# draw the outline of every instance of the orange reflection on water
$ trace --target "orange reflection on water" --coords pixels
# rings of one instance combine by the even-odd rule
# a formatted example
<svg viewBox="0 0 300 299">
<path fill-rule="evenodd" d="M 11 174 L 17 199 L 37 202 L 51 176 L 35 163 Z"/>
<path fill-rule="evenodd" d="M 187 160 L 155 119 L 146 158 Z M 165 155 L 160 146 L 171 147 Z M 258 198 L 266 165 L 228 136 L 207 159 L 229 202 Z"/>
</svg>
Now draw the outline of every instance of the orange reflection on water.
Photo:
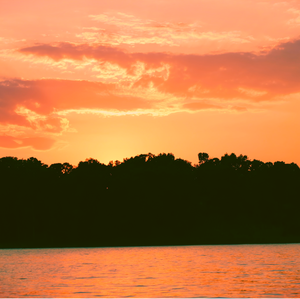
<svg viewBox="0 0 300 299">
<path fill-rule="evenodd" d="M 0 261 L 1 297 L 146 297 L 299 297 L 300 273 L 300 244 L 293 245 L 244 245 L 222 246 L 195 246 L 173 247 L 107 248 L 55 249 L 8 250 L 0 250 Z"/>
</svg>

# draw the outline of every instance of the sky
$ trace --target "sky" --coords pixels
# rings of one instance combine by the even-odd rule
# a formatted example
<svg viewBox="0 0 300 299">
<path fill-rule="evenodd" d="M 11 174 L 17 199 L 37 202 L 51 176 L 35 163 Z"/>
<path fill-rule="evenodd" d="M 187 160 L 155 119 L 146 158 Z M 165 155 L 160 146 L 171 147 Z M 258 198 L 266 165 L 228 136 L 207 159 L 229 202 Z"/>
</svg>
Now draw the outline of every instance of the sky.
<svg viewBox="0 0 300 299">
<path fill-rule="evenodd" d="M 33 156 L 47 164 L 68 162 L 74 165 L 91 157 L 105 163 L 141 154 L 173 153 L 175 157 L 198 163 L 198 152 L 207 152 L 211 158 L 233 153 L 268 162 L 281 161 L 300 164 L 300 116 L 300 2 L 292 0 L 282 1 L 270 0 L 70 0 L 0 0 L 0 157 L 9 156 L 26 159 Z"/>
</svg>

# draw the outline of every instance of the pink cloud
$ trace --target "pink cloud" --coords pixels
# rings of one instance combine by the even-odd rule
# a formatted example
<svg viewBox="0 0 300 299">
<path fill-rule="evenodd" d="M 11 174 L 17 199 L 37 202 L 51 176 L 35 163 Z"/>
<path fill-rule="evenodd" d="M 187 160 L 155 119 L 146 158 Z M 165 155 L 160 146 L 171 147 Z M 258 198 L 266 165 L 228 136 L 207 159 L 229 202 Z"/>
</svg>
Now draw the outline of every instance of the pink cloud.
<svg viewBox="0 0 300 299">
<path fill-rule="evenodd" d="M 120 96 L 114 95 L 115 85 L 107 85 L 97 82 L 63 80 L 27 80 L 15 79 L 0 82 L 0 123 L 7 124 L 14 124 L 22 126 L 32 127 L 41 126 L 47 131 L 58 132 L 62 127 L 62 119 L 54 113 L 58 111 L 72 109 L 113 109 L 125 111 L 141 108 L 149 108 L 152 106 L 146 101 L 133 96 Z"/>
<path fill-rule="evenodd" d="M 84 28 L 90 30 L 76 36 L 83 38 L 81 39 L 84 40 L 105 43 L 112 45 L 128 44 L 132 45 L 139 44 L 152 44 L 174 46 L 178 47 L 182 44 L 187 42 L 195 44 L 201 40 L 212 41 L 225 41 L 233 43 L 248 43 L 253 40 L 253 37 L 243 36 L 241 32 L 234 30 L 223 32 L 219 32 L 208 30 L 204 30 L 198 21 L 190 22 L 179 22 L 157 21 L 150 19 L 141 19 L 131 15 L 120 13 L 107 12 L 102 14 L 88 16 L 95 21 L 100 22 L 101 28 L 98 29 L 94 27 Z M 110 25 L 119 28 L 113 31 L 109 30 Z M 107 30 L 103 29 L 102 26 L 107 27 Z"/>
<path fill-rule="evenodd" d="M 23 138 L 4 135 L 0 136 L 0 147 L 14 149 L 18 148 L 31 147 L 34 149 L 39 150 L 46 150 L 51 149 L 55 142 L 55 140 L 51 138 L 41 137 L 31 137 Z"/>
<path fill-rule="evenodd" d="M 270 50 L 258 53 L 248 53 L 244 52 L 209 55 L 201 55 L 161 53 L 131 53 L 112 47 L 84 45 L 76 45 L 65 43 L 53 45 L 41 45 L 20 49 L 20 52 L 40 56 L 46 56 L 56 60 L 67 58 L 77 60 L 85 57 L 116 64 L 127 70 L 128 74 L 134 73 L 136 62 L 143 62 L 146 69 L 157 68 L 165 64 L 170 65 L 168 78 L 143 74 L 134 83 L 135 87 L 143 87 L 152 83 L 159 91 L 180 96 L 187 96 L 201 98 L 210 98 L 216 97 L 225 99 L 240 98 L 255 101 L 270 100 L 279 95 L 284 95 L 299 92 L 300 66 L 300 39 L 290 42 L 282 43 Z M 204 95 L 202 89 L 208 90 Z M 246 93 L 245 90 L 252 90 Z"/>
<path fill-rule="evenodd" d="M 202 102 L 190 102 L 192 103 L 187 103 L 182 106 L 182 108 L 192 110 L 198 111 L 197 110 L 214 109 L 224 109 L 224 107 L 208 103 Z"/>
<path fill-rule="evenodd" d="M 81 60 L 85 57 L 88 58 L 92 58 L 96 59 L 100 61 L 109 61 L 113 63 L 117 63 L 126 68 L 135 62 L 125 53 L 121 50 L 112 47 L 99 45 L 95 46 L 91 46 L 87 44 L 78 45 L 62 42 L 54 45 L 48 44 L 39 44 L 35 46 L 23 48 L 18 51 L 25 54 L 33 54 L 37 56 L 46 56 L 51 58 L 56 61 L 61 60 L 65 58 L 77 60 Z"/>
<path fill-rule="evenodd" d="M 64 110 L 97 109 L 113 109 L 121 111 L 126 111 L 134 109 L 151 107 L 148 102 L 132 96 L 119 96 L 112 94 L 116 87 L 113 85 L 105 85 L 101 83 L 82 81 L 52 80 L 29 80 L 13 79 L 0 82 L 0 122 L 6 129 L 7 135 L 0 136 L 0 147 L 9 148 L 18 148 L 31 147 L 37 150 L 49 150 L 55 143 L 56 135 L 68 130 L 69 122 L 66 118 L 61 117 L 57 112 Z"/>
</svg>

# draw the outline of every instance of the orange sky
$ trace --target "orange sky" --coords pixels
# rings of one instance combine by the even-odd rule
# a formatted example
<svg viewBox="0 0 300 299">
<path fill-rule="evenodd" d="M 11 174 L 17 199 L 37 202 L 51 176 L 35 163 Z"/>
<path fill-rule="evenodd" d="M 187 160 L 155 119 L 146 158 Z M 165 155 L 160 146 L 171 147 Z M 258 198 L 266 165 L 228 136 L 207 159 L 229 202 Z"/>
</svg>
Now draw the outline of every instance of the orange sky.
<svg viewBox="0 0 300 299">
<path fill-rule="evenodd" d="M 198 152 L 207 152 L 212 157 L 220 157 L 226 153 L 245 154 L 251 159 L 259 159 L 265 162 L 283 161 L 300 163 L 300 142 L 298 136 L 300 129 L 300 36 L 300 2 L 292 0 L 285 1 L 237 0 L 75 0 L 0 0 L 0 156 L 14 156 L 20 158 L 36 157 L 45 163 L 68 162 L 75 165 L 86 158 L 92 157 L 103 163 L 150 152 L 154 154 L 169 152 L 180 158 L 196 163 Z"/>
</svg>

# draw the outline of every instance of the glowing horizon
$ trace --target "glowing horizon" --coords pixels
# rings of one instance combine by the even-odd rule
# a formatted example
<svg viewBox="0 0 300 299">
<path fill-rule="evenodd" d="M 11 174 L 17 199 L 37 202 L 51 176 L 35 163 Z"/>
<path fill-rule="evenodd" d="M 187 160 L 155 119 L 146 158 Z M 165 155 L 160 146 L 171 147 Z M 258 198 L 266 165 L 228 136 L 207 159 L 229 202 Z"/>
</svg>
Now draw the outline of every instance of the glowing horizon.
<svg viewBox="0 0 300 299">
<path fill-rule="evenodd" d="M 144 1 L 114 0 L 107 1 L 83 0 L 46 1 L 30 0 L 12 0 L 0 3 L 0 16 L 2 24 L 0 34 L 0 156 L 15 156 L 19 158 L 36 157 L 45 163 L 68 162 L 75 165 L 79 162 L 91 157 L 105 163 L 144 153 L 172 153 L 177 157 L 196 163 L 198 152 L 206 152 L 213 156 L 220 157 L 226 153 L 245 154 L 250 158 L 265 161 L 280 161 L 300 163 L 299 151 L 300 147 L 296 134 L 300 129 L 300 122 L 298 117 L 300 94 L 299 76 L 300 62 L 300 4 L 292 0 L 285 1 L 231 0 Z"/>
</svg>

